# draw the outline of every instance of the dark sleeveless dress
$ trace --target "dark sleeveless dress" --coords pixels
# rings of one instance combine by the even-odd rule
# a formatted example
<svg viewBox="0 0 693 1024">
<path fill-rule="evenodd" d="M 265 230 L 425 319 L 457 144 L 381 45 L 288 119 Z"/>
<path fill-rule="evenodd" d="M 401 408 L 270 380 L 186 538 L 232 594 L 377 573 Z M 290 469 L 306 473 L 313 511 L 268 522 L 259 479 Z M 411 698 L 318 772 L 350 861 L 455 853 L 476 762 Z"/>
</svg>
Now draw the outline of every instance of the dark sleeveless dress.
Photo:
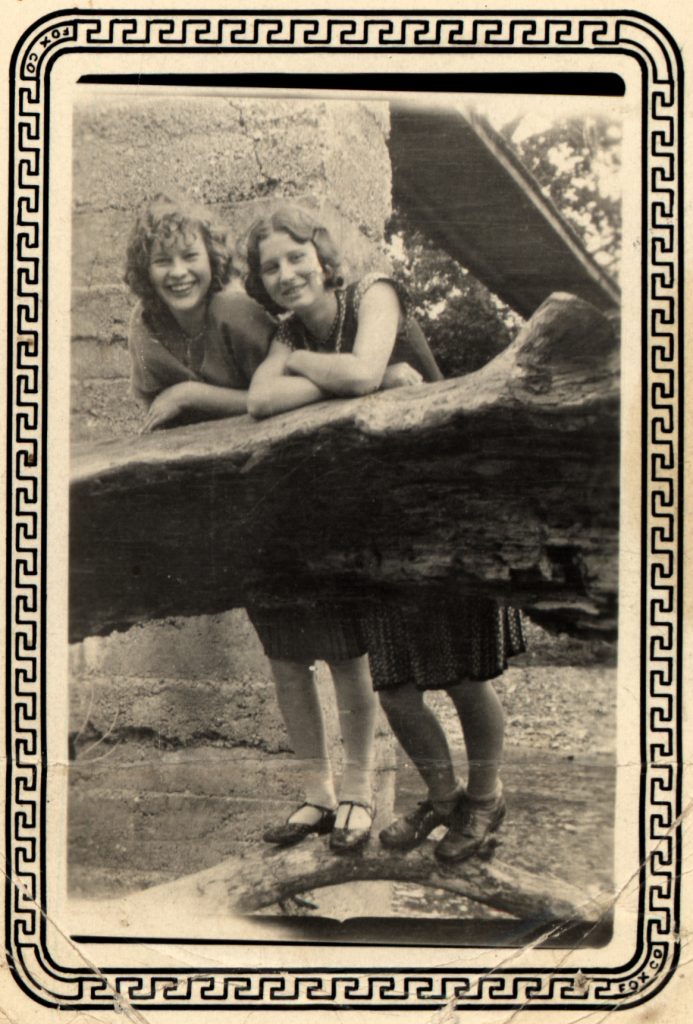
<svg viewBox="0 0 693 1024">
<path fill-rule="evenodd" d="M 263 608 L 251 605 L 246 609 L 269 658 L 311 664 L 315 659 L 338 663 L 368 652 L 374 688 L 381 691 L 410 681 L 422 689 L 446 688 L 466 680 L 484 680 L 499 675 L 507 665 L 507 657 L 525 650 L 520 614 L 514 609 L 500 607 L 494 600 L 462 596 L 429 597 L 419 602 L 405 603 L 400 598 L 365 595 L 360 606 L 318 601 L 310 607 Z M 337 292 L 342 320 L 338 351 L 351 353 L 356 337 L 360 301 L 367 288 L 380 279 L 394 285 L 403 308 L 402 322 L 389 363 L 406 362 L 418 369 L 426 381 L 443 379 L 420 327 L 408 313 L 406 295 L 392 279 L 375 273 Z M 327 352 L 336 350 L 334 337 L 322 345 L 316 342 L 295 314 L 282 321 L 274 337 L 292 348 Z"/>
</svg>

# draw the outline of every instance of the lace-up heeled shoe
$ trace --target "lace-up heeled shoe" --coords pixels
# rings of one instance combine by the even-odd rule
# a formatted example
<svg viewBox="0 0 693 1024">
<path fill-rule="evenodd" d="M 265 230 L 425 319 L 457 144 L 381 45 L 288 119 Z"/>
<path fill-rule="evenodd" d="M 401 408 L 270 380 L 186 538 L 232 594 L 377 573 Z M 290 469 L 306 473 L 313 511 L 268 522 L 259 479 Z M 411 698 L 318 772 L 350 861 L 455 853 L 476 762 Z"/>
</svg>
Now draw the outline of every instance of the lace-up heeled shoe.
<svg viewBox="0 0 693 1024">
<path fill-rule="evenodd" d="M 386 849 L 405 851 L 411 850 L 422 844 L 431 832 L 440 825 L 448 825 L 450 821 L 450 813 L 443 813 L 436 809 L 430 799 L 419 803 L 416 808 L 404 816 L 397 819 L 379 833 L 380 842 Z"/>
<path fill-rule="evenodd" d="M 263 841 L 280 846 L 289 846 L 297 844 L 311 834 L 324 835 L 331 832 L 334 826 L 336 812 L 329 808 L 306 801 L 295 811 L 285 823 L 275 826 L 270 826 L 263 834 Z M 310 807 L 319 811 L 320 815 L 314 823 L 294 822 L 289 819 L 305 807 Z"/>
<path fill-rule="evenodd" d="M 502 791 L 496 797 L 485 801 L 477 801 L 466 795 L 462 796 L 454 808 L 450 818 L 450 826 L 447 833 L 435 848 L 435 855 L 438 860 L 448 864 L 460 862 L 477 853 L 483 852 L 488 846 L 490 837 L 500 826 L 506 814 L 506 805 Z"/>
</svg>

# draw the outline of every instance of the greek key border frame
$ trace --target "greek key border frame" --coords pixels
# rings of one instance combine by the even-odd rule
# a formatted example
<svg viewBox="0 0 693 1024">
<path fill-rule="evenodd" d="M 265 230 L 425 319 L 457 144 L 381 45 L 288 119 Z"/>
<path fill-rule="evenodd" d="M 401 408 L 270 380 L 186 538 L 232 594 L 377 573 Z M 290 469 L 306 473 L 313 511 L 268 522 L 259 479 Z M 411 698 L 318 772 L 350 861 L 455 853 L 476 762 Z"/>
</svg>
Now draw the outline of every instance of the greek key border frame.
<svg viewBox="0 0 693 1024">
<path fill-rule="evenodd" d="M 650 17 L 635 12 L 563 11 L 484 12 L 340 11 L 144 11 L 74 9 L 54 13 L 36 22 L 17 43 L 11 67 L 8 383 L 7 740 L 7 956 L 17 984 L 38 1004 L 65 1009 L 321 1009 L 428 1009 L 456 1004 L 460 1009 L 605 1009 L 631 1007 L 652 998 L 668 981 L 678 962 L 679 876 L 681 852 L 680 583 L 682 567 L 680 547 L 682 339 L 681 60 L 668 31 Z M 642 749 L 640 913 L 637 954 L 619 969 L 461 969 L 457 971 L 350 970 L 150 970 L 66 968 L 53 960 L 45 942 L 43 838 L 45 834 L 46 732 L 43 605 L 46 420 L 46 240 L 48 107 L 51 70 L 60 57 L 78 47 L 82 50 L 230 50 L 249 47 L 260 52 L 336 48 L 412 51 L 426 47 L 448 52 L 611 52 L 630 55 L 640 66 L 643 86 L 643 417 L 642 651 L 641 744 Z"/>
</svg>

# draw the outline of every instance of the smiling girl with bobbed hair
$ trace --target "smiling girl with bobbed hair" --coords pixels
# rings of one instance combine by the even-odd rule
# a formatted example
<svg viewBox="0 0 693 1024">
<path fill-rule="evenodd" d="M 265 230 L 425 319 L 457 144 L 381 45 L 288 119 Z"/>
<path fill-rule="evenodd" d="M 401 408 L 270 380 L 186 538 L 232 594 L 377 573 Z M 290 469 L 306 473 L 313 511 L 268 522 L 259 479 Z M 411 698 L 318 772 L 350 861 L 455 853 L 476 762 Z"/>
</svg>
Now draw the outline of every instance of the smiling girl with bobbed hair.
<svg viewBox="0 0 693 1024">
<path fill-rule="evenodd" d="M 506 812 L 499 772 L 503 741 L 503 712 L 491 681 L 506 669 L 508 656 L 524 649 L 519 613 L 480 596 L 427 594 L 404 601 L 395 596 L 365 597 L 358 618 L 362 646 L 369 654 L 372 680 L 393 731 L 418 770 L 429 791 L 425 802 L 381 831 L 380 842 L 390 849 L 408 850 L 420 845 L 437 826 L 447 826 L 447 832 L 435 848 L 437 858 L 448 863 L 461 861 L 486 847 Z M 337 281 L 339 257 L 327 231 L 312 213 L 285 207 L 255 224 L 249 233 L 249 291 L 269 309 L 287 312 L 274 334 L 268 356 L 253 378 L 248 398 L 249 413 L 260 418 L 335 396 L 356 397 L 388 385 L 388 374 L 401 374 L 398 384 L 440 379 L 441 375 L 420 330 L 409 313 L 406 295 L 387 274 L 371 274 L 343 288 Z M 333 799 L 318 697 L 308 668 L 313 657 L 326 657 L 315 649 L 316 638 L 324 648 L 331 637 L 352 624 L 353 614 L 342 619 L 333 607 L 316 608 L 311 621 L 310 644 L 296 645 L 296 630 L 282 628 L 281 609 L 255 625 L 273 664 L 278 693 L 291 738 L 322 772 L 313 771 L 310 783 L 324 798 L 311 800 L 265 838 L 282 843 L 300 831 L 328 831 L 332 826 L 328 811 Z M 373 810 L 356 786 L 359 778 L 345 770 L 331 844 L 336 849 L 355 848 L 367 840 Z M 355 660 L 343 666 L 337 696 L 355 705 L 351 718 L 352 750 L 361 752 L 361 764 L 367 768 L 374 717 L 365 692 L 367 670 Z M 469 768 L 466 789 L 458 782 L 443 727 L 422 696 L 427 689 L 445 689 L 455 706 L 464 735 Z"/>
<path fill-rule="evenodd" d="M 247 608 L 272 667 L 279 702 L 295 754 L 303 762 L 304 802 L 287 820 L 266 830 L 265 841 L 285 845 L 297 842 L 312 833 L 330 833 L 330 847 L 337 852 L 355 851 L 369 839 L 373 813 L 371 788 L 377 701 L 374 697 L 366 654 L 367 641 L 361 608 L 336 600 L 316 600 L 311 607 Z M 248 412 L 259 418 L 343 394 L 363 394 L 381 387 L 393 387 L 441 376 L 421 333 L 419 351 L 410 344 L 409 323 L 402 334 L 395 365 L 389 366 L 400 307 L 391 282 L 376 274 L 370 282 L 375 295 L 382 289 L 389 300 L 389 323 L 371 319 L 370 330 L 384 329 L 382 366 L 373 368 L 349 353 L 354 340 L 359 295 L 343 284 L 339 251 L 327 227 L 312 210 L 285 203 L 255 222 L 248 233 L 246 291 L 270 312 L 285 314 L 275 333 L 269 355 L 252 380 Z M 344 747 L 344 767 L 337 796 L 327 750 L 323 718 L 312 669 L 315 659 L 327 661 L 333 677 Z M 319 359 L 339 359 L 320 379 L 319 385 L 288 366 L 288 357 L 312 356 L 316 352 Z M 363 294 L 365 308 L 372 301 L 368 285 Z M 328 354 L 340 350 L 344 340 L 344 355 L 335 357 Z M 318 312 L 318 321 L 311 321 L 311 312 Z"/>
<path fill-rule="evenodd" d="M 246 292 L 273 314 L 294 313 L 282 321 L 274 336 L 275 355 L 281 355 L 289 347 L 292 351 L 286 366 L 277 372 L 280 360 L 270 359 L 255 380 L 249 396 L 249 413 L 258 418 L 331 397 L 361 395 L 375 391 L 443 377 L 419 326 L 410 315 L 407 294 L 386 274 L 375 272 L 346 287 L 340 272 L 342 258 L 329 230 L 314 211 L 286 202 L 255 222 L 248 231 Z M 292 297 L 276 278 L 278 263 L 267 259 L 267 246 L 279 238 L 293 250 L 286 256 L 285 265 L 295 268 L 294 283 L 300 282 L 302 294 Z M 360 353 L 364 334 L 369 336 L 368 352 Z M 312 323 L 315 312 L 319 321 L 330 320 L 330 324 L 316 322 L 313 334 Z M 381 338 L 376 356 L 372 343 L 376 337 Z M 313 367 L 307 372 L 296 367 L 308 363 Z M 336 364 L 330 352 L 342 355 Z"/>
<path fill-rule="evenodd" d="M 275 232 L 283 232 L 299 243 L 311 242 L 322 268 L 325 287 L 331 289 L 343 287 L 345 281 L 340 274 L 341 256 L 328 229 L 317 220 L 313 214 L 299 205 L 285 204 L 277 208 L 268 215 L 255 221 L 249 232 L 247 243 L 248 272 L 245 283 L 247 293 L 274 315 L 285 312 L 284 307 L 276 303 L 269 295 L 263 283 L 260 265 L 259 251 L 261 242 Z"/>
</svg>

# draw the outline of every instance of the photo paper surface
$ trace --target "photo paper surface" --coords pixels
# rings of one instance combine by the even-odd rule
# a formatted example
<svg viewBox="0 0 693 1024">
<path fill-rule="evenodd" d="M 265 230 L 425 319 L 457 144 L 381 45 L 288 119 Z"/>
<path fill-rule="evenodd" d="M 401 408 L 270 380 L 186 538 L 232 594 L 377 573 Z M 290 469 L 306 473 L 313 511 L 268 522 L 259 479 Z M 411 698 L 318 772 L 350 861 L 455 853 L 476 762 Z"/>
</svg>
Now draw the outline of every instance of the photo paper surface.
<svg viewBox="0 0 693 1024">
<path fill-rule="evenodd" d="M 614 1009 L 638 1019 L 680 1019 L 686 955 L 683 657 L 683 159 L 682 28 L 657 3 L 635 10 L 406 9 L 152 6 L 22 10 L 9 49 L 7 441 L 6 964 L 1 1004 L 9 1019 L 75 1019 L 239 1012 L 453 1021 L 472 1010 L 496 1021 L 521 1013 L 598 1021 Z"/>
</svg>

